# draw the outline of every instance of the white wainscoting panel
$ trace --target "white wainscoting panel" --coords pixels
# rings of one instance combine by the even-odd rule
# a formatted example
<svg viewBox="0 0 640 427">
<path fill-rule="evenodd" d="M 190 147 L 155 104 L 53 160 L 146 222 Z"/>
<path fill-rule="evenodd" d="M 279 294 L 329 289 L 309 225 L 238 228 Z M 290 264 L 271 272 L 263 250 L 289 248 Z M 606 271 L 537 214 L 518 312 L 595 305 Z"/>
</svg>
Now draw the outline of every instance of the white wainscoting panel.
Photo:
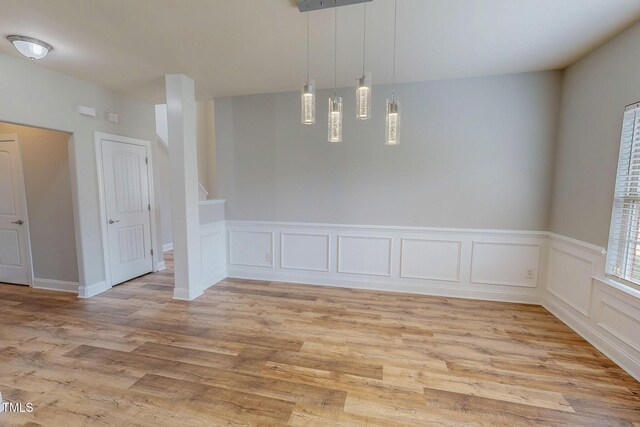
<svg viewBox="0 0 640 427">
<path fill-rule="evenodd" d="M 248 230 L 229 230 L 228 234 L 229 244 L 229 263 L 232 265 L 237 265 L 255 267 L 273 267 L 273 237 L 274 233 L 272 231 Z"/>
<path fill-rule="evenodd" d="M 481 284 L 526 287 L 536 287 L 539 267 L 541 246 L 537 244 L 533 244 L 510 242 L 496 242 L 474 241 L 472 253 L 471 282 Z"/>
<path fill-rule="evenodd" d="M 634 289 L 605 277 L 605 252 L 603 248 L 550 233 L 549 237 L 550 245 L 546 291 L 543 303 L 544 307 L 569 326 L 629 373 L 640 381 L 640 291 Z"/>
<path fill-rule="evenodd" d="M 441 281 L 460 282 L 461 255 L 462 241 L 457 241 L 411 238 L 401 238 L 401 247 L 400 277 L 407 278 Z"/>
<path fill-rule="evenodd" d="M 262 280 L 313 284 L 493 300 L 535 303 L 541 302 L 541 288 L 537 287 L 537 273 L 544 264 L 540 258 L 540 248 L 546 241 L 546 233 L 519 231 L 473 230 L 403 227 L 237 221 L 227 221 L 227 250 L 228 258 L 227 273 L 229 277 Z M 519 261 L 518 274 L 524 275 L 524 265 L 533 269 L 535 276 L 523 285 L 515 280 L 510 272 L 501 275 L 498 270 L 505 264 L 497 260 L 480 259 L 479 266 L 492 265 L 493 283 L 470 283 L 472 261 L 471 250 L 473 241 L 485 241 L 489 245 L 516 244 L 515 257 L 510 253 L 511 266 Z M 272 253 L 272 261 L 267 261 Z"/>
<path fill-rule="evenodd" d="M 283 232 L 280 239 L 280 265 L 282 269 L 317 271 L 329 272 L 329 264 L 330 234 L 307 234 Z"/>
<path fill-rule="evenodd" d="M 201 285 L 203 290 L 226 278 L 227 257 L 226 256 L 226 235 L 225 222 L 221 221 L 216 223 L 209 223 L 200 226 L 201 272 L 202 276 L 201 281 Z"/>
<path fill-rule="evenodd" d="M 634 308 L 619 300 L 608 301 L 605 299 L 600 300 L 600 311 L 597 319 L 598 325 L 637 351 L 640 351 L 640 310 Z"/>
<path fill-rule="evenodd" d="M 388 237 L 363 236 L 338 235 L 338 272 L 343 273 L 367 275 L 380 276 L 391 276 L 391 259 L 392 239 Z"/>
<path fill-rule="evenodd" d="M 593 254 L 589 252 L 571 245 L 556 241 L 552 241 L 549 255 L 547 285 L 547 291 L 567 305 L 584 316 L 588 316 L 590 307 L 592 278 L 596 273 L 596 261 Z"/>
</svg>

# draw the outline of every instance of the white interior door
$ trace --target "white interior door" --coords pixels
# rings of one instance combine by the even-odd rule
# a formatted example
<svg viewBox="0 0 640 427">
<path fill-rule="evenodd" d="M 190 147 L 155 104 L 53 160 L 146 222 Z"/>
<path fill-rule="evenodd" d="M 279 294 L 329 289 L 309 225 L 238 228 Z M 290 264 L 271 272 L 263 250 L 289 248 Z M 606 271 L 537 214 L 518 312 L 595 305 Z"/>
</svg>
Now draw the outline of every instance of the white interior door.
<svg viewBox="0 0 640 427">
<path fill-rule="evenodd" d="M 27 220 L 26 198 L 21 157 L 17 137 L 13 135 L 0 135 L 0 282 L 26 285 L 30 284 L 30 271 Z"/>
<path fill-rule="evenodd" d="M 108 238 L 111 286 L 152 271 L 152 252 L 150 218 L 149 173 L 147 161 L 147 147 L 102 139 L 103 179 Z"/>
</svg>

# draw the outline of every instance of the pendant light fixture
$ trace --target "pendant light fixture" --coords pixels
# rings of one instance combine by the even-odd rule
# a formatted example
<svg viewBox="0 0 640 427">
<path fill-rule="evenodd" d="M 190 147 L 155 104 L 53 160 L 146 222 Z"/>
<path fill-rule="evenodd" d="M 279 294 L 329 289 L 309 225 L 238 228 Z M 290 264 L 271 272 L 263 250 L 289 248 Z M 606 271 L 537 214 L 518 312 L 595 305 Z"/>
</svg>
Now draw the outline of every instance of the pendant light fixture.
<svg viewBox="0 0 640 427">
<path fill-rule="evenodd" d="M 334 143 L 338 143 L 342 141 L 342 127 L 343 109 L 342 98 L 337 96 L 337 9 L 336 7 L 334 17 L 334 96 L 329 98 L 328 115 L 328 141 Z"/>
<path fill-rule="evenodd" d="M 309 74 L 310 66 L 309 55 L 310 57 L 309 38 L 309 13 L 307 10 L 307 78 L 302 87 L 301 100 L 301 116 L 302 124 L 307 125 L 312 125 L 316 123 L 315 112 L 315 106 L 316 102 L 315 91 L 315 81 L 311 79 Z"/>
<path fill-rule="evenodd" d="M 372 94 L 371 85 L 371 73 L 365 72 L 366 46 L 366 3 L 363 3 L 363 46 L 362 75 L 357 79 L 356 96 L 356 118 L 362 120 L 368 120 L 371 116 L 371 98 Z"/>
<path fill-rule="evenodd" d="M 385 145 L 398 145 L 400 142 L 400 101 L 395 96 L 395 84 L 396 62 L 396 50 L 397 28 L 397 0 L 394 0 L 394 31 L 393 54 L 392 98 L 386 100 L 386 120 Z"/>
</svg>

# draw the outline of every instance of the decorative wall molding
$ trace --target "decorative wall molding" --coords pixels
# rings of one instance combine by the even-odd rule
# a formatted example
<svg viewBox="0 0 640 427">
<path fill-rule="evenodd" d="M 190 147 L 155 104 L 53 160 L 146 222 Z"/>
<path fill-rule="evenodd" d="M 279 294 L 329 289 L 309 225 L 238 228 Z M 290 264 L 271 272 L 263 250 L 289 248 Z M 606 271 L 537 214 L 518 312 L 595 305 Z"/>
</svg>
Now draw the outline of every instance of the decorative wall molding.
<svg viewBox="0 0 640 427">
<path fill-rule="evenodd" d="M 227 277 L 227 252 L 226 229 L 224 220 L 219 222 L 205 224 L 200 226 L 200 244 L 201 266 L 201 292 L 219 282 Z"/>
<path fill-rule="evenodd" d="M 74 282 L 55 280 L 51 279 L 33 278 L 33 288 L 39 289 L 60 291 L 67 292 L 78 293 L 79 286 L 79 282 Z"/>
<path fill-rule="evenodd" d="M 280 268 L 284 270 L 300 270 L 329 272 L 330 244 L 330 234 L 297 233 L 283 232 L 280 235 Z"/>
<path fill-rule="evenodd" d="M 343 235 L 339 234 L 337 237 L 337 260 L 338 258 L 337 273 L 355 274 L 373 276 L 391 276 L 392 238 L 384 236 L 364 235 Z"/>
<path fill-rule="evenodd" d="M 525 286 L 515 286 L 511 283 L 471 283 L 472 246 L 474 241 L 500 245 L 512 244 L 536 250 L 514 251 L 513 260 L 524 267 L 519 273 L 525 282 L 528 269 L 534 269 L 536 273 L 545 265 L 540 258 L 540 248 L 546 244 L 546 233 L 490 230 L 439 229 L 435 228 L 366 226 L 238 221 L 227 221 L 228 257 L 227 273 L 229 277 L 348 287 L 447 296 L 540 304 L 543 290 L 538 280 L 533 280 Z M 504 264 L 499 259 L 492 263 L 485 259 L 483 266 L 491 277 L 503 277 Z M 510 274 L 517 274 L 512 267 Z"/>
<path fill-rule="evenodd" d="M 542 243 L 501 242 L 473 241 L 472 245 L 471 283 L 536 288 L 538 284 L 538 272 L 540 265 L 540 254 Z M 502 265 L 500 269 L 495 268 L 495 264 L 499 259 Z"/>
<path fill-rule="evenodd" d="M 400 278 L 417 279 L 440 281 L 460 282 L 462 247 L 462 240 L 454 240 L 407 238 L 401 238 L 400 271 Z"/>
<path fill-rule="evenodd" d="M 633 376 L 640 381 L 640 291 L 634 289 L 605 277 L 605 250 L 596 246 L 553 234 L 549 234 L 549 255 L 546 288 L 543 306 Z"/>
</svg>

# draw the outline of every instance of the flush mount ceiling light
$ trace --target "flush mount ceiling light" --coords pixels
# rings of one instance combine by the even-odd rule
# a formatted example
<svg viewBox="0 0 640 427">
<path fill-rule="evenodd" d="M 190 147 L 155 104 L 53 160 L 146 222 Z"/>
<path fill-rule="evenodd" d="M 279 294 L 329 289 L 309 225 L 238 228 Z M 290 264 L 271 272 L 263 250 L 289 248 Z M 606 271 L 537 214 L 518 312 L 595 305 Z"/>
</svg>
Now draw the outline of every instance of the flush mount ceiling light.
<svg viewBox="0 0 640 427">
<path fill-rule="evenodd" d="M 9 35 L 7 38 L 21 54 L 33 60 L 43 59 L 53 48 L 52 46 L 47 43 L 37 39 L 29 37 L 17 35 Z"/>
</svg>

